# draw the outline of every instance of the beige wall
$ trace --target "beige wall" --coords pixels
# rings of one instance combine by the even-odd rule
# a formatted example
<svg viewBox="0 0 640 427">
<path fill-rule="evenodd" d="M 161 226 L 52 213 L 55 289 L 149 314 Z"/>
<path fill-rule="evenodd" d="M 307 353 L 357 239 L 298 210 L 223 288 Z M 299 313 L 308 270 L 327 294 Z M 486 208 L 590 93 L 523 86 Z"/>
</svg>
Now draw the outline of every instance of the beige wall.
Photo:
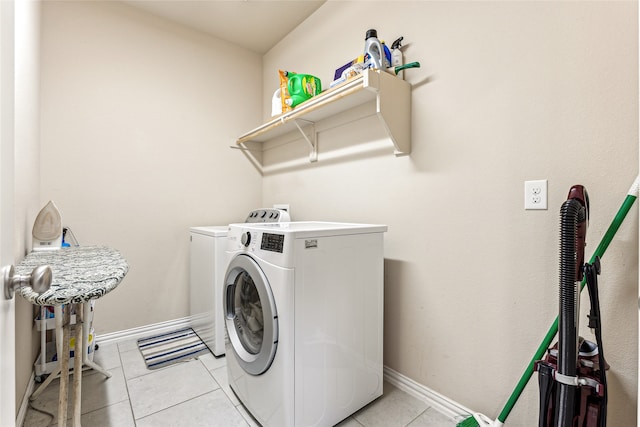
<svg viewBox="0 0 640 427">
<path fill-rule="evenodd" d="M 229 149 L 235 137 L 260 120 L 260 102 L 250 102 L 261 94 L 261 58 L 254 54 L 116 2 L 86 2 L 48 1 L 43 3 L 42 22 L 41 204 L 53 199 L 62 212 L 64 224 L 70 227 L 82 245 L 108 245 L 120 250 L 130 264 L 130 270 L 122 285 L 96 303 L 95 323 L 97 335 L 189 316 L 188 274 L 189 226 L 219 225 L 242 220 L 248 211 L 260 204 L 260 176 L 239 151 Z"/>
<path fill-rule="evenodd" d="M 421 61 L 422 69 L 405 72 L 412 85 L 412 155 L 396 159 L 370 119 L 324 130 L 319 134 L 319 163 L 295 166 L 290 157 L 306 158 L 305 143 L 300 141 L 270 150 L 266 162 L 272 171 L 263 178 L 263 204 L 289 202 L 296 220 L 328 220 L 385 223 L 390 227 L 385 239 L 385 365 L 465 405 L 496 418 L 557 313 L 559 210 L 572 184 L 584 184 L 591 195 L 591 217 L 587 252 L 590 257 L 638 173 L 638 15 L 636 2 L 328 2 L 266 55 L 263 64 L 263 118 L 269 117 L 271 95 L 278 84 L 278 68 L 317 75 L 327 87 L 336 68 L 361 53 L 367 28 L 375 28 L 388 43 L 403 34 L 406 44 L 405 61 Z M 637 361 L 638 210 L 635 206 L 603 259 L 601 287 L 605 348 L 610 366 L 609 424 L 625 427 L 636 423 Z M 509 426 L 531 426 L 537 419 L 537 381 L 533 379 L 510 416 Z M 523 181 L 533 179 L 549 179 L 549 210 L 542 211 L 523 210 Z M 586 329 L 581 335 L 594 339 Z"/>
<path fill-rule="evenodd" d="M 557 312 L 558 210 L 571 184 L 583 183 L 592 195 L 589 248 L 594 249 L 638 172 L 638 72 L 637 7 L 636 3 L 442 2 L 329 2 L 264 57 L 235 50 L 223 43 L 115 3 L 45 2 L 43 6 L 40 205 L 53 198 L 82 244 L 107 244 L 122 250 L 132 268 L 121 287 L 97 303 L 96 332 L 112 332 L 188 315 L 188 226 L 234 222 L 257 204 L 290 203 L 296 220 L 312 219 L 388 223 L 386 243 L 385 365 L 473 409 L 496 416 Z M 335 68 L 361 52 L 365 30 L 375 27 L 388 42 L 404 34 L 406 61 L 421 60 L 423 68 L 406 72 L 413 87 L 412 156 L 395 159 L 369 119 L 320 132 L 320 162 L 268 174 L 262 180 L 242 155 L 227 148 L 235 136 L 255 126 L 261 115 L 268 118 L 278 68 L 317 74 L 327 85 Z M 609 373 L 611 425 L 633 425 L 636 419 L 637 353 L 638 213 L 635 207 L 603 259 L 602 298 Z M 522 188 L 526 179 L 549 179 L 549 211 L 523 211 Z M 532 380 L 509 420 L 512 426 L 529 426 L 536 417 L 537 388 Z M 305 158 L 303 142 L 270 151 L 272 165 L 294 154 Z M 25 201 L 25 233 L 35 216 Z M 355 154 L 340 156 L 341 148 L 364 147 Z M 263 104 L 247 102 L 262 92 Z"/>
<path fill-rule="evenodd" d="M 16 21 L 16 31 L 15 118 L 15 211 L 14 254 L 16 261 L 21 260 L 30 249 L 32 224 L 39 209 L 39 179 L 40 175 L 39 158 L 39 51 L 40 35 L 40 2 L 27 0 L 15 3 Z M 16 296 L 16 408 L 20 405 L 33 369 L 33 362 L 37 356 L 35 342 L 36 338 L 32 332 L 33 328 L 33 306 L 22 298 Z"/>
</svg>

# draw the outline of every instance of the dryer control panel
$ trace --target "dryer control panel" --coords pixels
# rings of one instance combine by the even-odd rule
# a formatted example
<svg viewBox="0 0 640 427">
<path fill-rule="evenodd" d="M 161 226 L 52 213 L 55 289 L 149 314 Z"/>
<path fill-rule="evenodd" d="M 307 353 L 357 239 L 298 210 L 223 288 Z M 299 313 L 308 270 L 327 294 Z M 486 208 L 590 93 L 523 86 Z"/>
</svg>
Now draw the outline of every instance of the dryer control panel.
<svg viewBox="0 0 640 427">
<path fill-rule="evenodd" d="M 257 209 L 250 212 L 245 221 L 245 223 L 268 223 L 287 222 L 291 222 L 288 212 L 283 210 L 271 208 L 260 208 L 262 209 Z"/>
</svg>

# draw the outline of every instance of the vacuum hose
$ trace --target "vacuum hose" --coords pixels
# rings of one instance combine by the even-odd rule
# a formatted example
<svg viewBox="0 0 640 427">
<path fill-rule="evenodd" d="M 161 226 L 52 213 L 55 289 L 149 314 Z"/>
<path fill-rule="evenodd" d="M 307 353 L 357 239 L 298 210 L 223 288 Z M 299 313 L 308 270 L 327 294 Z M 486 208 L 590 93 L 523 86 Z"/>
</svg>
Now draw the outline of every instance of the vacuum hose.
<svg viewBox="0 0 640 427">
<path fill-rule="evenodd" d="M 577 377 L 578 346 L 579 308 L 580 287 L 583 276 L 584 252 L 588 213 L 588 196 L 583 186 L 573 186 L 570 191 L 568 200 L 561 206 L 560 237 L 560 261 L 559 316 L 558 365 L 558 374 L 568 377 Z M 559 386 L 554 418 L 558 426 L 569 427 L 573 426 L 573 421 L 575 406 L 576 386 L 558 382 Z"/>
</svg>

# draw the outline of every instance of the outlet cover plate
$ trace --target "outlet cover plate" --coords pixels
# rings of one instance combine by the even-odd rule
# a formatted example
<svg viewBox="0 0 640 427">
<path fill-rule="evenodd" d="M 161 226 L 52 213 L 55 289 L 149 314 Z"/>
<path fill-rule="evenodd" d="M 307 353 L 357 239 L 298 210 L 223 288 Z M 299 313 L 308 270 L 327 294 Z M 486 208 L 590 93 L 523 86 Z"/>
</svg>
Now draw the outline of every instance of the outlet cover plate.
<svg viewBox="0 0 640 427">
<path fill-rule="evenodd" d="M 273 204 L 273 208 L 276 209 L 284 210 L 288 212 L 291 217 L 291 215 L 290 204 Z"/>
<path fill-rule="evenodd" d="M 533 180 L 531 181 L 525 181 L 524 188 L 524 206 L 525 210 L 547 210 L 547 180 Z"/>
</svg>

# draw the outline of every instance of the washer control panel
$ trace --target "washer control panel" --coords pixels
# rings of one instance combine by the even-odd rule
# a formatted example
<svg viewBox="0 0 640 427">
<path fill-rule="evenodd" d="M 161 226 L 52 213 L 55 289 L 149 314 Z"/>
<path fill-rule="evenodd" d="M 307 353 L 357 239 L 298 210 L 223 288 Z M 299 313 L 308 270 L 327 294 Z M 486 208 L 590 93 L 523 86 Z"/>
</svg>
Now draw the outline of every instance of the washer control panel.
<svg viewBox="0 0 640 427">
<path fill-rule="evenodd" d="M 245 223 L 260 223 L 291 222 L 290 217 L 287 211 L 271 208 L 260 208 L 262 209 L 257 209 L 250 212 L 245 221 Z"/>
<path fill-rule="evenodd" d="M 263 233 L 262 236 L 260 249 L 273 252 L 283 253 L 284 241 L 284 234 Z"/>
</svg>

